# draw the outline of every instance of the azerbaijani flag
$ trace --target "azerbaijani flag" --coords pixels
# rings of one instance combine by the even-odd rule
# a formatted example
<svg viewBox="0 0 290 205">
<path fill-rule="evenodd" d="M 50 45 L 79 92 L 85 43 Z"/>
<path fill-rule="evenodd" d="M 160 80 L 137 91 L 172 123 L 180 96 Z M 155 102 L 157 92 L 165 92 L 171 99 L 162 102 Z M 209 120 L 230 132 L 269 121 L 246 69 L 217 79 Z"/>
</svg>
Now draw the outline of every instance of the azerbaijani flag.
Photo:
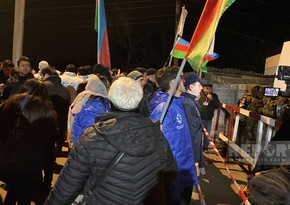
<svg viewBox="0 0 290 205">
<path fill-rule="evenodd" d="M 189 42 L 183 39 L 184 38 L 179 38 L 179 39 L 173 51 L 173 56 L 176 58 L 180 59 L 184 59 L 187 49 L 188 51 L 189 46 Z M 203 64 L 205 62 L 206 64 L 209 60 L 210 61 L 214 60 L 219 57 L 219 55 L 217 53 L 213 52 L 206 54 L 203 60 Z"/>
<path fill-rule="evenodd" d="M 202 72 L 207 73 L 208 69 L 207 71 L 207 62 L 214 60 L 220 56 L 218 54 L 213 52 L 214 53 L 207 53 L 205 56 L 201 65 Z"/>
<path fill-rule="evenodd" d="M 216 53 L 214 53 L 208 54 L 210 53 L 206 54 L 203 61 L 205 62 L 206 60 L 206 62 L 214 60 L 220 56 Z"/>
<path fill-rule="evenodd" d="M 188 62 L 194 70 L 198 73 L 204 61 L 204 58 L 210 46 L 212 40 L 215 34 L 216 29 L 219 21 L 222 15 L 226 10 L 235 0 L 207 0 L 204 8 L 196 28 L 191 40 L 190 44 L 185 56 Z"/>
<path fill-rule="evenodd" d="M 106 21 L 105 8 L 104 4 L 104 0 L 96 0 L 95 22 L 95 29 L 98 34 L 97 45 L 97 61 L 98 63 L 110 68 L 111 67 L 110 56 L 110 52 L 109 48 L 108 37 Z"/>
<path fill-rule="evenodd" d="M 180 59 L 184 59 L 187 49 L 188 51 L 189 42 L 181 38 L 180 37 L 177 43 L 174 48 L 173 53 L 173 57 Z"/>
</svg>

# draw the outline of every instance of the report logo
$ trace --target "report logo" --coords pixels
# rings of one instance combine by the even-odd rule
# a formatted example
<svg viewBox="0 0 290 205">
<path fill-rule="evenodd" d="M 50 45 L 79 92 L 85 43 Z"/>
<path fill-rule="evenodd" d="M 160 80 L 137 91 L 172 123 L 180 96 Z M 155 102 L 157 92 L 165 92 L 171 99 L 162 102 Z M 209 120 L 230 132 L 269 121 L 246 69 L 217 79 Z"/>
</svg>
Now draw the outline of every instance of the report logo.
<svg viewBox="0 0 290 205">
<path fill-rule="evenodd" d="M 257 163 L 261 165 L 278 165 L 285 164 L 290 165 L 290 141 L 277 141 L 275 142 L 271 142 L 265 145 L 257 145 L 253 143 L 241 144 L 240 148 L 250 156 L 253 158 L 258 156 L 258 160 Z M 237 157 L 237 152 L 232 149 L 230 149 L 229 157 L 230 155 L 230 157 L 234 156 Z M 247 158 L 243 158 L 242 161 L 246 159 Z"/>
</svg>

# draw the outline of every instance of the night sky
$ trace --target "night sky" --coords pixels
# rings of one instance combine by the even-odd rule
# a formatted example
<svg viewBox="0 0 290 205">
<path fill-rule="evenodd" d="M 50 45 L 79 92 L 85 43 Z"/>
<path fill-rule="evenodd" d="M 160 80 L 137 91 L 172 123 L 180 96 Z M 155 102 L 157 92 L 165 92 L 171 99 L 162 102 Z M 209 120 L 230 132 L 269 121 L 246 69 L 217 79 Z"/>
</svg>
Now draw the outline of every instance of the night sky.
<svg viewBox="0 0 290 205">
<path fill-rule="evenodd" d="M 77 66 L 84 65 L 94 65 L 96 61 L 96 41 L 97 35 L 94 29 L 95 0 L 26 0 L 25 32 L 23 54 L 32 59 L 32 63 L 35 68 L 39 61 L 44 59 L 62 71 L 66 64 L 72 63 Z M 248 71 L 263 72 L 265 63 L 265 58 L 280 53 L 284 42 L 290 40 L 290 20 L 288 16 L 290 9 L 290 1 L 274 0 L 237 0 L 224 14 L 221 19 L 216 32 L 215 51 L 220 57 L 207 65 L 222 68 L 234 68 Z M 175 0 L 105 0 L 112 66 L 128 71 L 138 66 L 161 68 L 165 63 L 173 44 L 175 23 Z M 0 60 L 12 59 L 13 20 L 14 16 L 14 0 L 0 0 Z M 182 0 L 181 5 L 185 5 L 188 11 L 183 38 L 190 41 L 206 0 Z"/>
</svg>

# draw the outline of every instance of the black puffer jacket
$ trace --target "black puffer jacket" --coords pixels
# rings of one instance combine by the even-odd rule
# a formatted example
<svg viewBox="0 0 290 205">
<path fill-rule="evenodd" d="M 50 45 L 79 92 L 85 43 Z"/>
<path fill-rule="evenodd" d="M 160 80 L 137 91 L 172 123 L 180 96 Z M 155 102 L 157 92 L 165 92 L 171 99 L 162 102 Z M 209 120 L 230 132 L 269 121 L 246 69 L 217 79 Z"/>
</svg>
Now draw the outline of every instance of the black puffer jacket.
<svg viewBox="0 0 290 205">
<path fill-rule="evenodd" d="M 153 204 L 160 205 L 165 204 L 164 184 L 176 169 L 176 165 L 167 142 L 159 128 L 159 123 L 154 123 L 149 119 L 137 113 L 131 112 L 115 112 L 100 117 L 94 125 L 98 130 L 98 135 L 93 127 L 90 127 L 84 131 L 80 139 L 71 152 L 67 162 L 46 202 L 49 205 L 55 204 L 60 205 L 71 204 L 84 187 L 85 194 L 94 184 L 94 177 L 98 177 L 118 153 L 120 151 L 125 153 L 123 157 L 120 161 L 106 177 L 102 184 L 98 187 L 93 196 L 87 201 L 87 205 L 106 204 L 104 205 L 117 204 L 131 205 L 136 204 Z"/>
</svg>

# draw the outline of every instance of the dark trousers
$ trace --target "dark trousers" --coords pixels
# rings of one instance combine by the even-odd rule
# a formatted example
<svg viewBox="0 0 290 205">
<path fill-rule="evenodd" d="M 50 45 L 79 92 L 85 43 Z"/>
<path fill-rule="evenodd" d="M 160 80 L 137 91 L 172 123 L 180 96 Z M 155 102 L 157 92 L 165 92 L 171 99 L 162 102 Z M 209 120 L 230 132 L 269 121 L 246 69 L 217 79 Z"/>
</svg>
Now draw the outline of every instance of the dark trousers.
<svg viewBox="0 0 290 205">
<path fill-rule="evenodd" d="M 32 172 L 25 172 L 17 174 L 10 175 L 8 174 L 4 176 L 2 180 L 7 184 L 7 193 L 4 202 L 5 205 L 15 205 L 17 201 L 17 205 L 30 205 L 34 194 L 40 191 L 41 190 L 42 178 L 41 171 L 33 172 L 35 171 Z M 35 203 L 38 204 L 40 203 Z"/>
<path fill-rule="evenodd" d="M 193 188 L 193 186 L 189 186 L 191 187 L 182 188 L 184 189 L 180 190 L 180 198 L 178 200 L 174 200 L 170 199 L 170 198 L 167 194 L 167 205 L 188 205 L 190 204 Z"/>
</svg>

